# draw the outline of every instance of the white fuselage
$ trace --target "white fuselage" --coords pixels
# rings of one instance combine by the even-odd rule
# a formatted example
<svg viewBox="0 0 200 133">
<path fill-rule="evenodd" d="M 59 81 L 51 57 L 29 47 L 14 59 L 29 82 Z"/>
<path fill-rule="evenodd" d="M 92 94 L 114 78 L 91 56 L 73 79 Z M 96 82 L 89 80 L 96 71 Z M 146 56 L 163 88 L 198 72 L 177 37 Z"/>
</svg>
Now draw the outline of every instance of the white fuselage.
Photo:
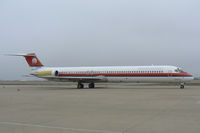
<svg viewBox="0 0 200 133">
<path fill-rule="evenodd" d="M 110 66 L 106 67 L 49 67 L 33 68 L 31 74 L 40 78 L 49 79 L 47 80 L 64 81 L 68 81 L 75 82 L 80 81 L 84 83 L 85 82 L 133 82 L 144 83 L 153 82 L 151 83 L 161 82 L 165 83 L 169 82 L 173 82 L 182 83 L 187 82 L 193 80 L 193 76 L 183 71 L 179 68 L 174 66 Z"/>
</svg>

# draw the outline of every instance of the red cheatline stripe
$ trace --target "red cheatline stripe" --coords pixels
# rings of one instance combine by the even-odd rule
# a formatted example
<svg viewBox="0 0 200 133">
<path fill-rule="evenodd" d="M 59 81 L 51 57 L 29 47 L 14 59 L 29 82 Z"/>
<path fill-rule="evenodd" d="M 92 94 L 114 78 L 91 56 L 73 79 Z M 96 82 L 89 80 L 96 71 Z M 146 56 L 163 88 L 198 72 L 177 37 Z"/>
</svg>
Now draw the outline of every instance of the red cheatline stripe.
<svg viewBox="0 0 200 133">
<path fill-rule="evenodd" d="M 173 76 L 193 76 L 187 73 L 113 73 L 115 74 L 111 73 L 92 73 L 76 74 L 72 74 L 60 73 L 59 76 L 86 76 L 91 75 L 96 76 L 103 75 L 108 76 L 106 75 L 113 76 L 121 76 L 119 75 L 124 76 L 124 75 L 131 76 L 146 76 L 144 75 L 151 76 L 170 76 L 168 75 Z"/>
</svg>

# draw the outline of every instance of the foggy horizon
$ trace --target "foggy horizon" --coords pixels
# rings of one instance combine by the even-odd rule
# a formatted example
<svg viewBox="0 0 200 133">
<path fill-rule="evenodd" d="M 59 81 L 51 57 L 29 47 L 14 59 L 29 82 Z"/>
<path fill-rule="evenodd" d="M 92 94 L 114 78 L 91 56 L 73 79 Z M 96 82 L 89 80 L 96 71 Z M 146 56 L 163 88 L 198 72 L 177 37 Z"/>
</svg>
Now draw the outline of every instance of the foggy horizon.
<svg viewBox="0 0 200 133">
<path fill-rule="evenodd" d="M 171 65 L 180 67 L 184 70 L 196 76 L 200 76 L 200 64 L 199 60 L 200 38 L 199 39 L 200 31 L 200 8 L 199 10 L 200 1 L 194 0 L 173 0 L 165 1 L 155 0 L 151 1 L 145 0 L 140 1 L 126 0 L 103 0 L 99 1 L 89 0 L 76 0 L 72 1 L 60 0 L 56 1 L 50 0 L 45 0 L 41 1 L 37 0 L 20 0 L 16 1 L 12 0 L 6 1 L 0 1 L 0 43 L 1 47 L 0 52 L 1 67 L 0 76 L 0 80 L 23 80 L 38 79 L 25 77 L 22 75 L 28 75 L 30 71 L 25 59 L 21 57 L 16 57 L 4 56 L 4 54 L 17 53 L 36 53 L 40 61 L 46 66 L 70 67 L 73 66 L 132 66 L 157 65 Z"/>
</svg>

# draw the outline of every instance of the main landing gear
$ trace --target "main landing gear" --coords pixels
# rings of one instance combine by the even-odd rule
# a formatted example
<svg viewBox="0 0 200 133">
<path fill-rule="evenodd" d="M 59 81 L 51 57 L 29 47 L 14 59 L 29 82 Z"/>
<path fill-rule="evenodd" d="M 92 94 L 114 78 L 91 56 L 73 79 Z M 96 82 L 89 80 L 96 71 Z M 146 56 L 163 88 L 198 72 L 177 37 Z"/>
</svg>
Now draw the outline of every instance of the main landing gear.
<svg viewBox="0 0 200 133">
<path fill-rule="evenodd" d="M 95 88 L 95 84 L 93 83 L 91 83 L 87 86 L 90 88 Z"/>
<path fill-rule="evenodd" d="M 84 88 L 84 84 L 80 83 L 78 83 L 77 88 L 80 89 Z"/>
<path fill-rule="evenodd" d="M 180 89 L 184 89 L 184 83 L 180 83 Z"/>
<path fill-rule="evenodd" d="M 80 89 L 84 88 L 84 84 L 82 83 L 78 83 L 77 88 Z M 93 83 L 91 83 L 87 86 L 90 88 L 95 88 L 95 84 Z"/>
</svg>

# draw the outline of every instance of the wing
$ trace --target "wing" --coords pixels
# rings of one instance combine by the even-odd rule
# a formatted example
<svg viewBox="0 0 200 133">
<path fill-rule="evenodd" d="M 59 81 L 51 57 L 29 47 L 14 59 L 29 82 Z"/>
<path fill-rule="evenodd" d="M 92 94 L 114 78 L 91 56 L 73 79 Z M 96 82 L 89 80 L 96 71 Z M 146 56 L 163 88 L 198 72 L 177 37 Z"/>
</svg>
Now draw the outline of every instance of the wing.
<svg viewBox="0 0 200 133">
<path fill-rule="evenodd" d="M 68 81 L 73 82 L 80 82 L 84 83 L 97 82 L 105 82 L 107 81 L 106 77 L 102 76 L 88 77 L 72 77 L 58 76 L 41 76 L 38 78 L 41 78 L 54 81 L 66 81 L 70 82 Z"/>
</svg>

